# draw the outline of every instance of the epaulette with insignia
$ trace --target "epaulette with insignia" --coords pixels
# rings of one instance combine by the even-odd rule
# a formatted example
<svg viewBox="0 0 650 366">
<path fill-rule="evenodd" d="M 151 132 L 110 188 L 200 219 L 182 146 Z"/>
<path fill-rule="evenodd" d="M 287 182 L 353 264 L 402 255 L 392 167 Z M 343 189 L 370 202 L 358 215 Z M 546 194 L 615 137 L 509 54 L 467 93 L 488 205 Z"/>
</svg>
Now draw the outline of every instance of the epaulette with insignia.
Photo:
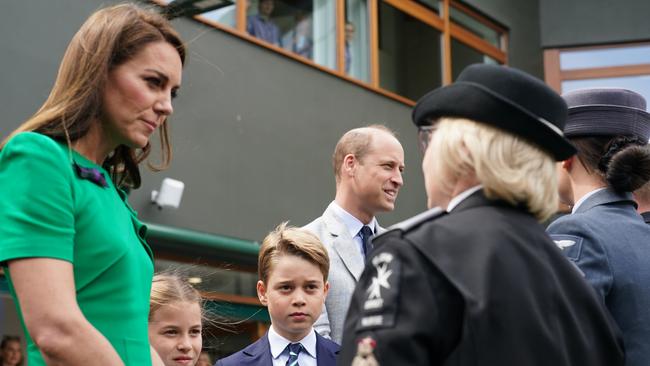
<svg viewBox="0 0 650 366">
<path fill-rule="evenodd" d="M 435 207 L 419 214 L 408 219 L 393 225 L 387 229 L 387 233 L 389 231 L 398 230 L 404 232 L 408 231 L 416 227 L 425 222 L 436 218 L 446 214 L 446 211 L 439 207 Z"/>
</svg>

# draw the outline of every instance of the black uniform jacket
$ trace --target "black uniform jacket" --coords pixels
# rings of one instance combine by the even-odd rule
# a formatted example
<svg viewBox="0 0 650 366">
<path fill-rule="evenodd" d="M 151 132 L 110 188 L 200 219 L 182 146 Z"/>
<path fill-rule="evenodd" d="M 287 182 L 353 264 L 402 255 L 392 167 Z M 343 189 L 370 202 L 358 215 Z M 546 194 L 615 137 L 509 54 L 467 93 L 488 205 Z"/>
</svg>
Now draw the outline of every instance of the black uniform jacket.
<svg viewBox="0 0 650 366">
<path fill-rule="evenodd" d="M 534 218 L 523 209 L 486 199 L 481 190 L 465 200 L 448 214 L 431 210 L 401 224 L 374 239 L 375 248 L 355 289 L 346 321 L 339 364 L 348 366 L 355 354 L 357 342 L 368 335 L 376 341 L 375 356 L 381 365 L 547 365 L 552 366 L 573 365 L 622 365 L 625 360 L 618 330 L 577 268 L 568 261 Z"/>
</svg>

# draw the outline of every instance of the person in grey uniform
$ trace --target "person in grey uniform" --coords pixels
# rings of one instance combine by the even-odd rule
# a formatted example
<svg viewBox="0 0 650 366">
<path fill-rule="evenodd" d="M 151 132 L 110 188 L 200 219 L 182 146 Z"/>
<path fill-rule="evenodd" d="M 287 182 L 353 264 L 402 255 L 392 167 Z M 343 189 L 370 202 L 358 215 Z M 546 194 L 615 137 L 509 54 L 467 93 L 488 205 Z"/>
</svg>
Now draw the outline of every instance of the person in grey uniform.
<svg viewBox="0 0 650 366">
<path fill-rule="evenodd" d="M 613 321 L 591 287 L 546 234 L 540 223 L 554 213 L 558 206 L 557 181 L 555 161 L 567 159 L 575 153 L 574 148 L 562 135 L 567 108 L 562 98 L 539 80 L 521 71 L 501 66 L 480 64 L 467 67 L 454 83 L 426 94 L 415 106 L 413 119 L 419 130 L 421 144 L 425 154 L 422 164 L 429 211 L 397 225 L 373 239 L 374 250 L 353 294 L 345 325 L 339 365 L 349 365 L 354 358 L 369 359 L 368 348 L 374 348 L 372 357 L 381 365 L 518 365 L 537 366 L 622 365 L 624 357 L 619 334 Z"/>
<path fill-rule="evenodd" d="M 650 151 L 647 145 L 650 134 L 650 115 L 646 110 L 646 102 L 640 94 L 624 89 L 585 89 L 568 93 L 563 96 L 569 107 L 568 120 L 564 130 L 565 135 L 577 148 L 578 154 L 559 163 L 559 189 L 561 200 L 572 207 L 572 213 L 556 220 L 548 227 L 547 231 L 570 260 L 577 265 L 596 291 L 602 303 L 606 305 L 622 332 L 626 354 L 626 365 L 638 366 L 650 364 L 650 228 L 635 210 L 636 204 L 631 193 L 650 180 Z"/>
</svg>

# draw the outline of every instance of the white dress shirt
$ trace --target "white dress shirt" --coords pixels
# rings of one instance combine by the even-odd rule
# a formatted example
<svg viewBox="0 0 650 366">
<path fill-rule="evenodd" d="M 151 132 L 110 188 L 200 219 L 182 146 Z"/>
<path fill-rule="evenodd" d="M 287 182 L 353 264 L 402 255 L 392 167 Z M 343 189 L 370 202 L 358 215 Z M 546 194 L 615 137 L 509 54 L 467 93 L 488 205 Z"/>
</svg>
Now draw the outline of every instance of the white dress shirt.
<svg viewBox="0 0 650 366">
<path fill-rule="evenodd" d="M 317 361 L 316 346 L 317 340 L 315 331 L 312 329 L 307 336 L 297 342 L 291 342 L 277 333 L 271 324 L 268 333 L 268 339 L 274 366 L 285 366 L 289 358 L 289 351 L 286 346 L 290 343 L 302 343 L 303 349 L 298 356 L 298 364 L 301 366 L 317 366 Z"/>
</svg>

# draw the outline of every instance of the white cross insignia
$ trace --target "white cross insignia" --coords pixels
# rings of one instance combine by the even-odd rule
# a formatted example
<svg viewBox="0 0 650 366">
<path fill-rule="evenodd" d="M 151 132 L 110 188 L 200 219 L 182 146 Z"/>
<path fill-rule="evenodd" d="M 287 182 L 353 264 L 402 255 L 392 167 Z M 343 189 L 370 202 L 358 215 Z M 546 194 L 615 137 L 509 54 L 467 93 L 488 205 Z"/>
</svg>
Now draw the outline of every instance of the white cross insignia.
<svg viewBox="0 0 650 366">
<path fill-rule="evenodd" d="M 392 270 L 388 269 L 388 267 L 393 258 L 393 256 L 388 253 L 382 253 L 373 259 L 373 264 L 376 270 L 377 274 L 376 276 L 372 278 L 372 282 L 366 291 L 370 293 L 369 294 L 368 300 L 381 298 L 381 288 L 390 289 L 391 287 L 388 281 L 393 272 Z"/>
</svg>

